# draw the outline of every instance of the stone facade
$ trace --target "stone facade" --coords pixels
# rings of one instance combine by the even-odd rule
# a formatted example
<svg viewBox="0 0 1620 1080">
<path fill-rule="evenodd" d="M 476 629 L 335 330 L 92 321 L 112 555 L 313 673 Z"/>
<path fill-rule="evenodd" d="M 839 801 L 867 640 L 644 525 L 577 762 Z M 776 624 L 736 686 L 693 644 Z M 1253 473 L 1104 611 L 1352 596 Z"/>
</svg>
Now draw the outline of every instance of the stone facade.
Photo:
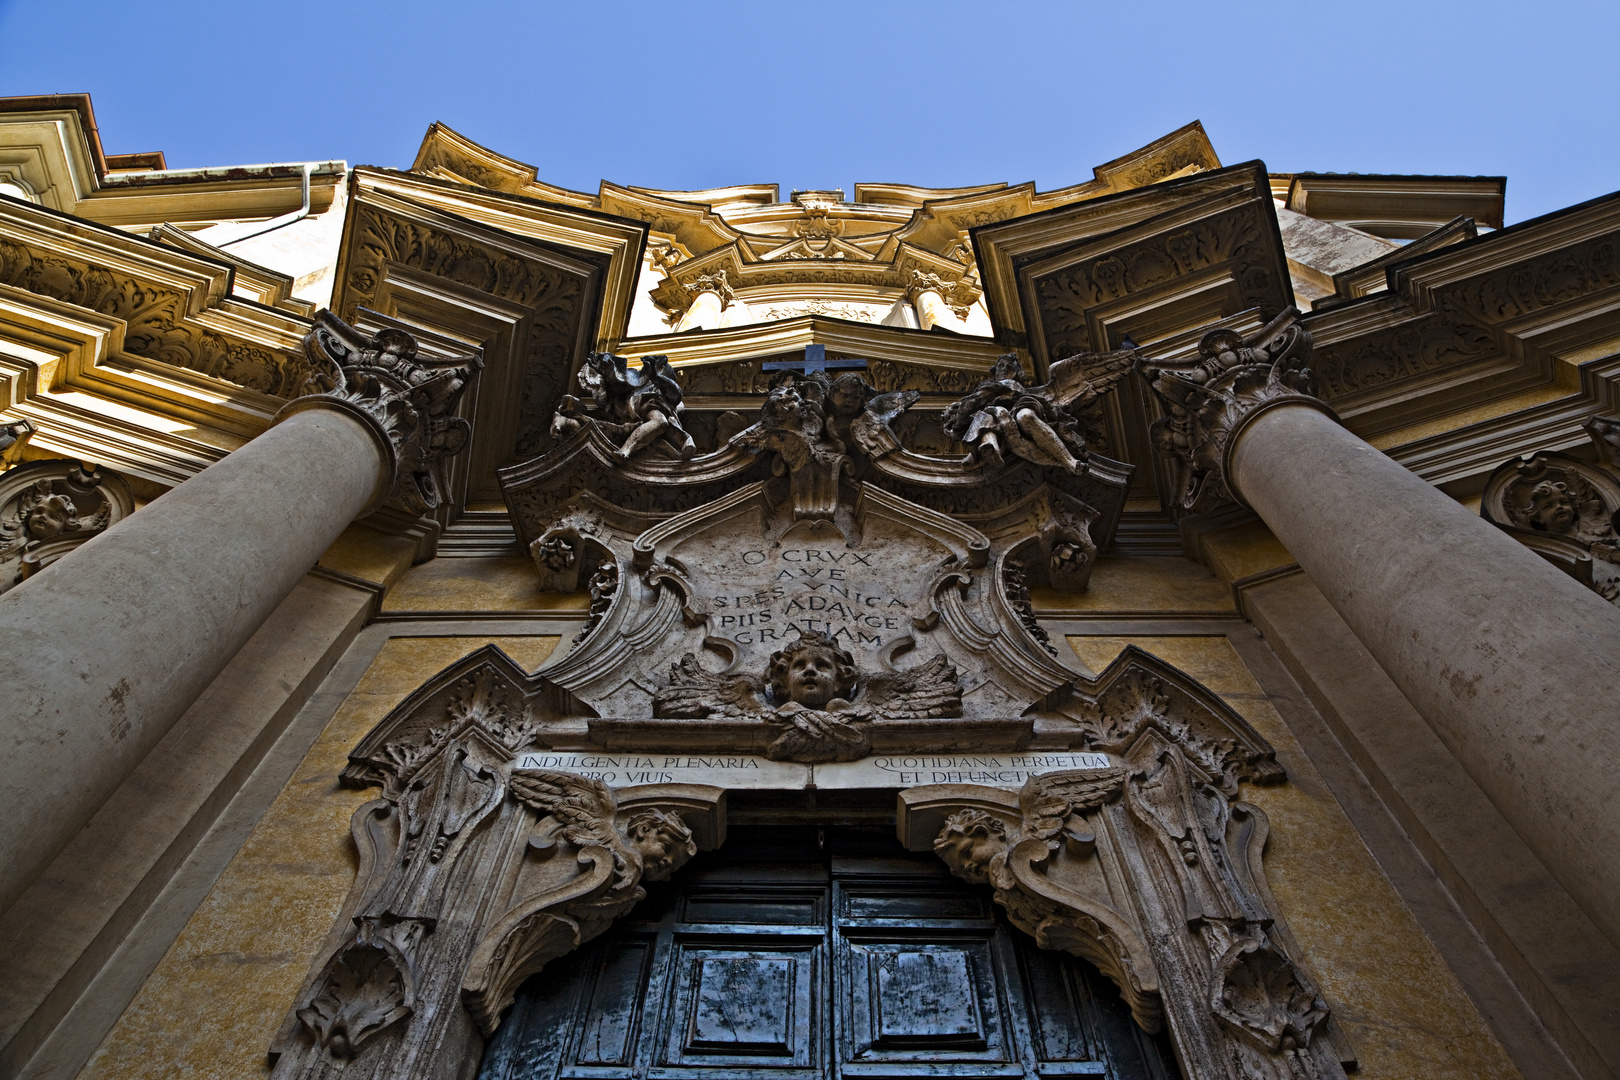
<svg viewBox="0 0 1620 1080">
<path fill-rule="evenodd" d="M 1504 229 L 1500 178 L 1273 175 L 1260 162 L 1223 166 L 1197 123 L 1115 160 L 1072 188 L 857 186 L 846 192 L 568 190 L 438 124 L 407 171 L 325 163 L 189 173 L 163 169 L 161 155 L 106 155 L 83 96 L 0 100 L 0 664 L 7 688 L 0 867 L 0 1077 L 470 1077 L 527 982 L 641 910 L 649 889 L 707 872 L 736 828 L 877 828 L 942 865 L 1036 947 L 1079 957 L 1188 1080 L 1366 1076 L 1606 1078 L 1620 1073 L 1619 895 L 1620 741 L 1606 710 L 1620 692 L 1619 196 Z M 913 1019 L 897 1045 L 923 1070 L 991 1069 L 990 1049 Z M 893 962 L 945 984 L 972 963 L 925 950 Z M 800 1050 L 780 1067 L 833 1070 L 838 1049 Z M 1035 1062 L 998 1049 L 995 1075 L 1035 1075 Z"/>
</svg>

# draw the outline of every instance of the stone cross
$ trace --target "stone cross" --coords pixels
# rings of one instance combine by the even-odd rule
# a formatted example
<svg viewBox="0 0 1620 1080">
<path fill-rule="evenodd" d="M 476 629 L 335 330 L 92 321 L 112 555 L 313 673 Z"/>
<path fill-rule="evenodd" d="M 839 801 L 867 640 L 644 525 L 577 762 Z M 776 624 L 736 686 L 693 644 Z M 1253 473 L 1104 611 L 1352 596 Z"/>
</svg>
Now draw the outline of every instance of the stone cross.
<svg viewBox="0 0 1620 1080">
<path fill-rule="evenodd" d="M 854 358 L 827 360 L 826 355 L 826 347 L 822 344 L 812 344 L 805 347 L 805 354 L 802 360 L 782 361 L 768 361 L 761 364 L 763 371 L 796 371 L 805 376 L 830 369 L 866 369 L 867 360 Z"/>
</svg>

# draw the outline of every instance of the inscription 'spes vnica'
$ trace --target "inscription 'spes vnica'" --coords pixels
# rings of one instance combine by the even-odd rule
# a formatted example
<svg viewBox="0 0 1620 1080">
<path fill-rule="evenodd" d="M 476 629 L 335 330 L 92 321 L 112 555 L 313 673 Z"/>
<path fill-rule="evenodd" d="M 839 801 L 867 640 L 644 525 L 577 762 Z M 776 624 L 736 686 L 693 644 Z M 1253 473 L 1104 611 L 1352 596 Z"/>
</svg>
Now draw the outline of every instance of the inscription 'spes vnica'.
<svg viewBox="0 0 1620 1080">
<path fill-rule="evenodd" d="M 712 595 L 717 630 L 743 645 L 792 641 L 793 631 L 826 633 L 844 646 L 881 647 L 885 641 L 908 628 L 909 604 L 873 580 L 875 552 L 808 548 L 787 548 L 773 553 L 758 549 L 745 551 L 741 559 L 748 567 L 776 566 L 774 583 L 750 593 Z"/>
</svg>

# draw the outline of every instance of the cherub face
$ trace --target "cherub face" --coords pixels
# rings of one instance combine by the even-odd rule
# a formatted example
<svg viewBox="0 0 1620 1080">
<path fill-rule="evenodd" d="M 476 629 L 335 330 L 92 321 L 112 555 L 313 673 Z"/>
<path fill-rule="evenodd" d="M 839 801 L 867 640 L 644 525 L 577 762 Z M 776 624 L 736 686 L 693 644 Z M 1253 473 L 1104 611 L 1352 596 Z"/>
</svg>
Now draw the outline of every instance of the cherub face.
<svg viewBox="0 0 1620 1080">
<path fill-rule="evenodd" d="M 791 699 L 810 708 L 821 708 L 837 696 L 840 688 L 838 674 L 839 661 L 836 651 L 830 648 L 817 646 L 797 650 L 789 661 L 787 683 Z"/>
<path fill-rule="evenodd" d="M 1007 844 L 1003 834 L 982 826 L 969 828 L 948 828 L 935 840 L 934 850 L 953 872 L 965 880 L 978 883 L 987 883 L 992 862 L 1006 850 Z"/>
<path fill-rule="evenodd" d="M 834 408 L 841 415 L 850 416 L 860 412 L 866 405 L 866 387 L 859 377 L 851 374 L 846 374 L 832 381 L 829 398 Z"/>
<path fill-rule="evenodd" d="M 643 879 L 653 881 L 665 880 L 697 851 L 691 832 L 677 816 L 654 810 L 640 815 L 630 821 L 626 830 L 628 838 L 643 860 Z"/>
<path fill-rule="evenodd" d="M 70 512 L 61 498 L 45 498 L 38 503 L 27 513 L 25 521 L 28 533 L 34 540 L 41 540 L 56 536 L 63 531 L 67 524 Z"/>
<path fill-rule="evenodd" d="M 1550 532 L 1560 533 L 1569 531 L 1574 525 L 1577 515 L 1564 484 L 1544 481 L 1535 486 L 1530 495 L 1530 518 L 1535 525 Z"/>
</svg>

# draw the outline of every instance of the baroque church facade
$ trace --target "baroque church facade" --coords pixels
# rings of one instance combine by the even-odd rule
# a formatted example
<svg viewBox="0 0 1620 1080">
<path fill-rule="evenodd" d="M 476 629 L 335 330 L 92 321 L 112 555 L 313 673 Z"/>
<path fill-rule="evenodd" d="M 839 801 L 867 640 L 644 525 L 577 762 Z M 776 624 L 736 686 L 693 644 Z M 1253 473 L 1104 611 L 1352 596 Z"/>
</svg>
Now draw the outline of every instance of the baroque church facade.
<svg viewBox="0 0 1620 1080">
<path fill-rule="evenodd" d="M 6 756 L 0 764 L 0 1077 L 466 1080 L 988 1077 L 1237 1080 L 1604 1078 L 1620 1074 L 1620 534 L 1620 196 L 1503 227 L 1504 178 L 1270 173 L 1262 161 L 1226 165 L 1195 122 L 1051 192 L 999 182 L 950 190 L 867 182 L 845 191 L 567 189 L 437 123 L 406 170 L 322 162 L 171 171 L 160 153 L 107 154 L 85 95 L 0 99 L 0 640 Z"/>
</svg>

